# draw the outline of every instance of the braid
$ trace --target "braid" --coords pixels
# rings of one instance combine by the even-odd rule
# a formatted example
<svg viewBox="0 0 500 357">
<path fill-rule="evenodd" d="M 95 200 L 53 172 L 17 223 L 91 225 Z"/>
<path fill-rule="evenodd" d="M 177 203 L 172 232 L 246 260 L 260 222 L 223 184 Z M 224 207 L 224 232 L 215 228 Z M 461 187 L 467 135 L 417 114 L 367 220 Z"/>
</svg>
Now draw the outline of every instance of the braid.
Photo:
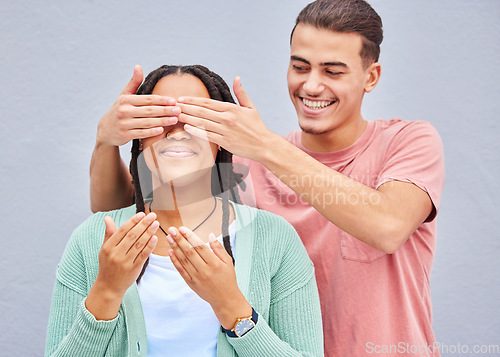
<svg viewBox="0 0 500 357">
<path fill-rule="evenodd" d="M 233 202 L 241 203 L 238 192 L 236 176 L 233 170 L 232 161 L 232 153 L 221 147 L 216 156 L 215 164 L 212 170 L 212 194 L 216 196 L 221 196 L 222 200 L 222 209 L 223 213 L 222 224 L 223 245 L 228 253 L 232 258 L 234 264 L 234 258 L 230 244 L 229 231 L 229 219 L 230 215 L 229 204 L 229 195 L 231 194 Z M 176 66 L 164 65 L 148 74 L 142 85 L 138 89 L 136 94 L 141 95 L 151 94 L 158 81 L 166 76 L 174 74 L 190 74 L 200 79 L 207 89 L 211 99 L 227 102 L 235 103 L 227 84 L 219 75 L 200 65 L 182 66 Z M 138 212 L 145 212 L 144 198 L 141 189 L 139 178 L 138 162 L 141 152 L 138 138 L 134 139 L 132 146 L 131 153 L 130 172 L 132 176 L 135 193 L 135 201 Z M 149 257 L 145 263 L 141 272 L 137 280 L 137 284 L 142 277 L 149 262 Z"/>
<path fill-rule="evenodd" d="M 220 193 L 222 200 L 222 207 L 223 211 L 222 226 L 223 244 L 225 248 L 228 253 L 232 258 L 234 264 L 234 257 L 231 250 L 229 232 L 229 218 L 230 214 L 229 207 L 229 190 L 232 190 L 229 186 L 230 182 L 229 179 L 230 175 L 230 171 L 226 160 L 232 158 L 232 154 L 227 151 L 226 150 L 223 154 L 222 150 L 220 154 L 221 160 L 216 164 L 217 174 L 220 179 L 219 184 Z"/>
</svg>

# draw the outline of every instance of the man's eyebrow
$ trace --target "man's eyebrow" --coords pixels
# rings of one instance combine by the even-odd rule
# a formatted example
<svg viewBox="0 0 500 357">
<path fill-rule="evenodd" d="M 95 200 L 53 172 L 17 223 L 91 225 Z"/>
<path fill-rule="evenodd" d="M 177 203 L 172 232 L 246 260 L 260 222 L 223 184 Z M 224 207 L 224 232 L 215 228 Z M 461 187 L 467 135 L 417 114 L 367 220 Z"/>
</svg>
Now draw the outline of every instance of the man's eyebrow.
<svg viewBox="0 0 500 357">
<path fill-rule="evenodd" d="M 332 61 L 334 62 L 326 62 L 320 63 L 320 66 L 324 66 L 322 67 L 329 66 L 338 66 L 346 68 L 348 67 L 348 65 L 342 62 L 336 61 Z M 310 65 L 310 62 L 305 59 L 295 55 L 292 55 L 291 58 L 292 61 L 297 61 L 302 62 L 308 65 Z"/>
<path fill-rule="evenodd" d="M 322 66 L 338 66 L 346 68 L 348 67 L 347 64 L 346 64 L 342 62 L 326 62 L 319 64 Z"/>
<path fill-rule="evenodd" d="M 291 60 L 295 61 L 299 61 L 304 63 L 310 65 L 310 62 L 298 56 L 292 55 L 291 58 Z"/>
</svg>

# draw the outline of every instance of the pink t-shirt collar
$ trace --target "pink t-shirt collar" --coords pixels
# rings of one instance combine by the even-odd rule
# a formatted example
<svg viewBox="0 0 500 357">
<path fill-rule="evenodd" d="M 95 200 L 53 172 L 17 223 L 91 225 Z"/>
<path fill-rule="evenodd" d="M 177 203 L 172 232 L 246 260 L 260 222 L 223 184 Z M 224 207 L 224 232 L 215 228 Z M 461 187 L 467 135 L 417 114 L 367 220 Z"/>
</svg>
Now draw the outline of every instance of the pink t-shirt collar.
<svg viewBox="0 0 500 357">
<path fill-rule="evenodd" d="M 302 145 L 302 140 L 301 130 L 296 130 L 287 135 L 287 140 L 317 160 L 324 163 L 335 163 L 339 161 L 348 160 L 354 158 L 366 145 L 370 143 L 370 139 L 375 131 L 375 122 L 368 121 L 365 129 L 361 136 L 350 146 L 341 150 L 333 152 L 317 152 L 309 150 Z"/>
</svg>

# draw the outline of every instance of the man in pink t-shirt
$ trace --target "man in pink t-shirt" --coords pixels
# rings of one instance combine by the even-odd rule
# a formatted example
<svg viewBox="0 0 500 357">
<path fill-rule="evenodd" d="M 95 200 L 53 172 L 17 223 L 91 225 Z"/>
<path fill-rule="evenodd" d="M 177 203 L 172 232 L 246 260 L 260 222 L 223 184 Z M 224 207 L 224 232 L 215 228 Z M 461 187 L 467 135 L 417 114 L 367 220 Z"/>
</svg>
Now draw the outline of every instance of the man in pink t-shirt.
<svg viewBox="0 0 500 357">
<path fill-rule="evenodd" d="M 323 164 L 326 177 L 328 169 L 332 169 L 371 188 L 376 189 L 383 185 L 390 187 L 391 182 L 404 182 L 413 184 L 428 194 L 435 208 L 429 216 L 393 254 L 388 254 L 365 243 L 339 228 L 322 215 L 308 202 L 281 181 L 261 164 L 245 159 L 234 160 L 250 168 L 246 191 L 242 193 L 242 198 L 246 203 L 281 215 L 295 227 L 314 263 L 321 301 L 326 355 L 331 356 L 394 355 L 398 354 L 429 356 L 438 356 L 436 342 L 431 328 L 432 318 L 429 278 L 436 244 L 436 222 L 435 217 L 440 198 L 444 177 L 442 147 L 438 134 L 430 124 L 425 122 L 409 122 L 395 119 L 390 121 L 379 120 L 368 123 L 362 135 L 350 147 L 334 152 L 313 152 L 304 147 L 301 141 L 301 131 L 293 131 L 286 138 L 289 142 Z M 379 204 L 380 196 L 373 194 L 359 195 L 355 193 L 346 194 L 337 189 L 336 182 L 321 183 L 331 188 L 322 196 L 317 196 L 311 191 L 312 199 L 326 205 L 339 203 L 344 204 Z M 358 220 L 361 226 L 366 217 L 360 216 Z"/>
<path fill-rule="evenodd" d="M 173 117 L 186 124 L 185 129 L 192 135 L 206 138 L 239 156 L 250 169 L 244 194 L 245 202 L 281 215 L 293 224 L 301 237 L 315 265 L 322 309 L 326 356 L 379 356 L 402 355 L 439 356 L 433 333 L 429 279 L 436 242 L 436 219 L 444 178 L 443 150 L 439 136 L 429 123 L 397 120 L 365 121 L 361 114 L 363 96 L 376 88 L 382 70 L 378 58 L 383 35 L 381 18 L 365 0 L 317 0 L 304 8 L 299 15 L 291 37 L 291 53 L 287 79 L 290 97 L 295 107 L 301 129 L 283 138 L 267 129 L 236 77 L 233 88 L 240 105 L 199 98 L 179 98 L 176 102 L 166 98 L 137 98 L 133 94 L 142 80 L 140 69 L 136 67 L 133 78 L 111 110 L 101 119 L 91 166 L 91 204 L 93 210 L 106 210 L 128 205 L 133 191 L 126 168 L 121 162 L 117 147 L 134 137 L 143 137 L 160 134 L 165 126 L 176 122 Z"/>
</svg>

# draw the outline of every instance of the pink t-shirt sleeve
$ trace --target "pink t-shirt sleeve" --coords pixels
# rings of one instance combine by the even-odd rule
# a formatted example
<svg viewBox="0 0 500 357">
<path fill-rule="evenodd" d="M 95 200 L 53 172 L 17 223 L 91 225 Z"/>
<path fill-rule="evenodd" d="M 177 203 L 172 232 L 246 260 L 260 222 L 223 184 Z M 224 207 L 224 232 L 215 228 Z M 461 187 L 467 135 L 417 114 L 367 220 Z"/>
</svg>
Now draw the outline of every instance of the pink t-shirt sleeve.
<svg viewBox="0 0 500 357">
<path fill-rule="evenodd" d="M 442 142 L 439 135 L 435 129 L 430 123 L 421 121 L 414 121 L 400 127 L 394 125 L 394 129 L 399 130 L 397 134 L 393 136 L 392 140 L 388 145 L 383 168 L 380 172 L 376 186 L 376 188 L 390 181 L 399 181 L 413 183 L 427 193 L 430 197 L 435 209 L 432 215 L 428 217 L 427 221 L 432 221 L 435 217 L 439 208 L 440 199 L 444 183 L 444 155 Z"/>
<path fill-rule="evenodd" d="M 242 203 L 249 206 L 253 207 L 257 207 L 256 196 L 255 198 L 254 179 L 251 173 L 251 167 L 256 163 L 251 160 L 233 155 L 233 165 L 234 173 L 241 174 L 244 182 L 243 186 L 239 184 L 238 191 L 239 195 Z"/>
</svg>

